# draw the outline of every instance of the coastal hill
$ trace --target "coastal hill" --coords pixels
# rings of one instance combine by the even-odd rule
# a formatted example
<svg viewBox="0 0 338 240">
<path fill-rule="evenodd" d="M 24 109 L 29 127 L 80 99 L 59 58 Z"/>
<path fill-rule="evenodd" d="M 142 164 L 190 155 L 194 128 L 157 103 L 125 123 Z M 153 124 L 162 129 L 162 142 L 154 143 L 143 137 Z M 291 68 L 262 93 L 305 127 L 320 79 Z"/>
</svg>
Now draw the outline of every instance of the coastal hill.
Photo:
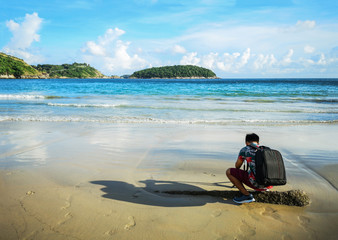
<svg viewBox="0 0 338 240">
<path fill-rule="evenodd" d="M 78 63 L 57 65 L 43 64 L 44 65 L 31 66 L 26 63 L 21 59 L 5 54 L 0 52 L 0 78 L 8 78 L 12 79 L 17 78 L 107 78 L 103 74 L 94 68 L 85 63 Z"/>
<path fill-rule="evenodd" d="M 39 71 L 49 75 L 50 78 L 104 78 L 105 76 L 100 72 L 86 63 L 74 63 L 72 64 L 68 64 L 56 65 L 46 64 L 34 66 L 33 67 Z"/>
<path fill-rule="evenodd" d="M 21 59 L 5 54 L 0 52 L 0 78 L 38 78 L 43 77 L 42 73 L 26 63 Z"/>
<path fill-rule="evenodd" d="M 196 66 L 190 65 L 176 65 L 174 66 L 155 67 L 134 72 L 130 77 L 131 78 L 148 79 L 166 78 L 173 79 L 177 78 L 178 79 L 185 78 L 189 79 L 206 78 L 217 78 L 215 73 L 212 71 L 208 69 Z"/>
</svg>

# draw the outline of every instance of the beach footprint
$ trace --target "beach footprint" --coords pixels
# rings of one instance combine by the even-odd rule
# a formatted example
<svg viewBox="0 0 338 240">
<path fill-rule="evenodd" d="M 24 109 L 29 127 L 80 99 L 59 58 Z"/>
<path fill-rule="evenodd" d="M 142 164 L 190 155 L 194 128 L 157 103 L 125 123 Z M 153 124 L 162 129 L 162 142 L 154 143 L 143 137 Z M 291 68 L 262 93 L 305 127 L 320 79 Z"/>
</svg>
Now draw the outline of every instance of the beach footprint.
<svg viewBox="0 0 338 240">
<path fill-rule="evenodd" d="M 117 211 L 113 210 L 110 210 L 110 211 L 102 215 L 105 217 L 109 217 L 115 214 L 116 214 Z"/>
<path fill-rule="evenodd" d="M 256 229 L 255 227 L 250 225 L 244 220 L 243 219 L 242 224 L 240 227 L 240 234 L 234 239 L 249 239 L 256 235 Z"/>
<path fill-rule="evenodd" d="M 214 210 L 211 214 L 211 216 L 215 218 L 220 216 L 222 214 L 221 210 L 217 209 L 218 210 Z"/>
<path fill-rule="evenodd" d="M 311 219 L 307 217 L 303 216 L 298 216 L 298 219 L 300 223 L 299 224 L 303 229 L 304 231 L 308 233 L 309 237 L 309 239 L 317 239 L 317 237 L 315 231 L 310 227 L 311 221 Z"/>
<path fill-rule="evenodd" d="M 53 228 L 53 229 L 62 225 L 63 225 L 71 219 L 73 218 L 73 214 L 72 216 L 71 212 L 67 212 L 64 216 L 64 218 L 59 221 Z"/>
<path fill-rule="evenodd" d="M 298 216 L 298 218 L 300 222 L 300 223 L 303 227 L 307 227 L 307 225 L 311 222 L 309 218 L 304 216 Z"/>
<path fill-rule="evenodd" d="M 271 207 L 266 207 L 264 211 L 263 213 L 262 211 L 262 215 L 265 216 L 272 217 L 272 218 L 281 222 L 283 222 L 280 215 L 277 210 L 276 210 Z"/>
<path fill-rule="evenodd" d="M 117 229 L 113 228 L 114 229 L 109 230 L 104 233 L 106 235 L 110 235 L 111 236 L 117 233 Z"/>
<path fill-rule="evenodd" d="M 215 174 L 206 172 L 203 172 L 203 174 L 213 176 L 213 177 L 216 176 Z"/>
<path fill-rule="evenodd" d="M 124 229 L 127 230 L 129 230 L 135 226 L 136 224 L 134 216 L 130 216 L 128 217 L 129 223 L 125 225 Z"/>
<path fill-rule="evenodd" d="M 293 240 L 293 239 L 290 235 L 286 234 L 283 234 L 281 239 L 284 240 Z"/>
<path fill-rule="evenodd" d="M 66 202 L 65 200 L 65 205 L 61 207 L 61 210 L 65 210 L 71 207 L 71 203 L 70 198 L 67 198 Z"/>
</svg>

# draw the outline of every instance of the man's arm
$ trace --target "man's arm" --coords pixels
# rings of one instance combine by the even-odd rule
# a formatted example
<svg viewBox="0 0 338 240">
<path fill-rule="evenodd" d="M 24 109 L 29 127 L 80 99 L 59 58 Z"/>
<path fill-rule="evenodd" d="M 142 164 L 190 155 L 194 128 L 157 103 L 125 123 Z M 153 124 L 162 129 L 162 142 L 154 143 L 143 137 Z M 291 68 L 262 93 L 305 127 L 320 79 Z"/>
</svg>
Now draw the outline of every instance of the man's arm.
<svg viewBox="0 0 338 240">
<path fill-rule="evenodd" d="M 235 167 L 239 169 L 239 167 L 240 169 L 243 163 L 244 159 L 242 156 L 238 156 L 238 158 L 235 164 Z"/>
</svg>

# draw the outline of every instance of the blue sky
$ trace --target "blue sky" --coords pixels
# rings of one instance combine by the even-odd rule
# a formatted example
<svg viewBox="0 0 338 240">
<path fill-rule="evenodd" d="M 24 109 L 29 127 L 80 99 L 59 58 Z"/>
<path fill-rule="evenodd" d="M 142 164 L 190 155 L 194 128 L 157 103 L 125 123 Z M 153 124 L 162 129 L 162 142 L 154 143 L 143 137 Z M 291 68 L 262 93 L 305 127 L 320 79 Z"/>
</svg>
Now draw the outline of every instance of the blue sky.
<svg viewBox="0 0 338 240">
<path fill-rule="evenodd" d="M 157 66 L 185 64 L 193 64 L 211 69 L 220 77 L 242 78 L 253 77 L 338 77 L 338 1 L 318 0 L 189 0 L 184 1 L 172 0 L 90 0 L 51 0 L 47 1 L 33 0 L 0 0 L 0 51 L 19 57 L 31 64 L 86 62 L 108 75 L 132 74 L 135 70 Z"/>
</svg>

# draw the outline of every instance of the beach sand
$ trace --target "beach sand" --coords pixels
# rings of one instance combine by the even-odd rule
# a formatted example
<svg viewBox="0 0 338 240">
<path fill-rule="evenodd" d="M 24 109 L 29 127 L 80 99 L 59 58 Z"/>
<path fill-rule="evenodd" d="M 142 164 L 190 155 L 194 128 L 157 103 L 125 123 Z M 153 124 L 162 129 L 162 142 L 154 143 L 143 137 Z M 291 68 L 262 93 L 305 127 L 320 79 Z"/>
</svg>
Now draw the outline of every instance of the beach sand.
<svg viewBox="0 0 338 240">
<path fill-rule="evenodd" d="M 338 165 L 336 157 L 338 153 L 335 141 L 338 126 L 329 124 L 293 126 L 223 126 L 152 124 L 118 124 L 35 122 L 0 122 L 0 195 L 0 239 L 186 239 L 335 239 L 338 235 L 338 208 L 337 177 Z M 296 207 L 257 203 L 238 205 L 229 199 L 206 196 L 169 195 L 160 192 L 171 190 L 231 190 L 231 185 L 225 175 L 225 169 L 233 166 L 240 148 L 244 146 L 244 135 L 249 132 L 255 132 L 260 135 L 262 144 L 278 149 L 282 152 L 286 165 L 288 184 L 274 189 L 280 191 L 296 189 L 304 190 L 311 197 L 311 204 L 306 207 Z"/>
</svg>

